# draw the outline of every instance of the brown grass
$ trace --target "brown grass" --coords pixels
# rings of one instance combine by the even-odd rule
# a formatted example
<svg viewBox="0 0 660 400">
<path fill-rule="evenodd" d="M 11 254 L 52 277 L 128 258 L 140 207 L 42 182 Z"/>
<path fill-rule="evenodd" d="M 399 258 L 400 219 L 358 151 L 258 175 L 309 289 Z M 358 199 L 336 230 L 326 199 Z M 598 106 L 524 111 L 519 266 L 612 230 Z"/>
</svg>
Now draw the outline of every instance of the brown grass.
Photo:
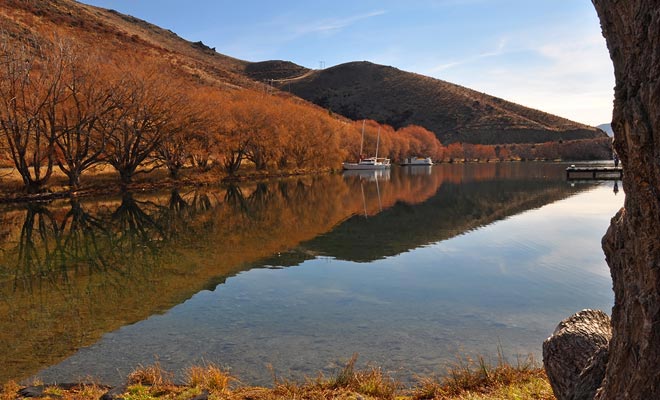
<svg viewBox="0 0 660 400">
<path fill-rule="evenodd" d="M 193 366 L 187 369 L 185 373 L 186 379 L 186 384 L 191 387 L 196 387 L 207 390 L 212 393 L 227 393 L 230 388 L 230 383 L 239 382 L 226 371 L 213 364 L 209 364 L 202 366 Z"/>
<path fill-rule="evenodd" d="M 15 398 L 17 393 L 21 388 L 16 382 L 12 381 L 10 381 L 2 386 L 0 389 L 0 400 L 11 400 Z"/>
<path fill-rule="evenodd" d="M 364 370 L 355 370 L 355 366 L 358 356 L 356 352 L 341 371 L 334 377 L 327 381 L 319 380 L 318 385 L 322 387 L 327 387 L 331 389 L 346 389 L 369 396 L 385 399 L 393 399 L 396 393 L 401 386 L 400 383 L 382 372 L 381 368 L 373 366 L 369 366 Z"/>
<path fill-rule="evenodd" d="M 523 399 L 554 400 L 552 392 L 543 370 L 537 367 L 531 358 L 511 366 L 500 357 L 496 366 L 490 366 L 481 356 L 475 360 L 464 358 L 451 367 L 445 377 L 440 379 L 424 377 L 412 388 L 405 388 L 393 378 L 384 373 L 379 367 L 368 366 L 363 369 L 356 369 L 357 355 L 356 353 L 341 370 L 329 379 L 320 374 L 317 378 L 300 383 L 274 378 L 273 388 L 244 386 L 226 371 L 212 364 L 190 367 L 185 371 L 186 385 L 176 385 L 172 383 L 172 374 L 163 370 L 158 362 L 152 365 L 137 367 L 128 377 L 129 386 L 121 397 L 125 400 L 186 400 L 205 394 L 211 399 L 240 400 L 270 400 L 311 399 L 316 400 L 337 399 L 346 400 L 350 399 L 417 400 L 516 400 Z M 45 389 L 46 398 L 56 398 L 76 400 L 98 399 L 105 389 L 100 385 L 80 385 L 68 390 L 54 386 Z M 18 399 L 21 387 L 13 381 L 4 385 L 0 391 L 0 400 Z"/>
<path fill-rule="evenodd" d="M 161 368 L 160 364 L 157 360 L 153 365 L 147 366 L 139 366 L 130 373 L 127 378 L 129 385 L 147 385 L 156 387 L 167 386 L 171 385 L 173 374 L 166 371 Z"/>
<path fill-rule="evenodd" d="M 459 360 L 447 371 L 447 375 L 441 379 L 426 377 L 421 378 L 417 386 L 411 390 L 412 400 L 436 399 L 493 398 L 501 399 L 528 398 L 526 397 L 500 397 L 502 392 L 506 393 L 510 389 L 520 387 L 535 387 L 535 392 L 532 398 L 539 399 L 554 399 L 544 370 L 538 366 L 534 359 L 530 357 L 524 360 L 517 360 L 516 365 L 508 364 L 500 354 L 497 364 L 493 366 L 486 362 L 483 357 L 479 357 L 475 360 L 468 357 Z M 500 395 L 492 397 L 495 393 L 500 393 Z"/>
</svg>

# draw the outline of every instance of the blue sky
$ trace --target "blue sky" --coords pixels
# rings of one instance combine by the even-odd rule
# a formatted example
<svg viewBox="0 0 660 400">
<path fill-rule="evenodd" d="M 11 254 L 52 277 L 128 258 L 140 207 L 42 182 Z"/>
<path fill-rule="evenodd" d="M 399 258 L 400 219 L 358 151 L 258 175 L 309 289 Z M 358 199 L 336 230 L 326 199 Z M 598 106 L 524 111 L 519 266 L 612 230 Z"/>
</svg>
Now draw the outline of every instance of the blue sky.
<svg viewBox="0 0 660 400">
<path fill-rule="evenodd" d="M 200 40 L 224 54 L 251 61 L 283 59 L 311 68 L 319 68 L 321 60 L 328 67 L 349 61 L 366 60 L 442 79 L 594 126 L 611 120 L 614 81 L 613 70 L 595 11 L 589 0 L 352 0 L 314 1 L 284 0 L 277 1 L 145 0 L 83 0 L 89 4 L 109 8 L 141 18 L 173 31 L 192 42 Z"/>
</svg>

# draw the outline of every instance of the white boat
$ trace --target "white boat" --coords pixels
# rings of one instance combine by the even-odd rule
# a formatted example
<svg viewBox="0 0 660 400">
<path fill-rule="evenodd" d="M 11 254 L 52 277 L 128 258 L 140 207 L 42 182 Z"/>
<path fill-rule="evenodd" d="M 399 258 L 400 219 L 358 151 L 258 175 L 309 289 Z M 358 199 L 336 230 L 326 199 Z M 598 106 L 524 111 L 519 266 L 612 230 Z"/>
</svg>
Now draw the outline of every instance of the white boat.
<svg viewBox="0 0 660 400">
<path fill-rule="evenodd" d="M 360 158 L 357 163 L 345 162 L 343 164 L 343 169 L 348 170 L 375 170 L 386 169 L 390 168 L 391 164 L 389 158 L 378 158 L 378 153 L 380 133 L 380 127 L 379 125 L 377 140 L 376 152 L 374 157 L 362 158 L 362 153 L 363 149 L 364 139 L 365 126 L 366 120 L 364 120 L 362 130 L 362 137 L 360 151 Z"/>
<path fill-rule="evenodd" d="M 400 164 L 400 165 L 405 166 L 429 166 L 433 165 L 433 160 L 429 157 L 406 157 Z"/>
<path fill-rule="evenodd" d="M 369 158 L 362 159 L 355 163 L 344 162 L 342 167 L 346 170 L 375 170 L 386 169 L 390 168 L 391 164 L 389 158 L 382 158 L 373 157 Z"/>
</svg>

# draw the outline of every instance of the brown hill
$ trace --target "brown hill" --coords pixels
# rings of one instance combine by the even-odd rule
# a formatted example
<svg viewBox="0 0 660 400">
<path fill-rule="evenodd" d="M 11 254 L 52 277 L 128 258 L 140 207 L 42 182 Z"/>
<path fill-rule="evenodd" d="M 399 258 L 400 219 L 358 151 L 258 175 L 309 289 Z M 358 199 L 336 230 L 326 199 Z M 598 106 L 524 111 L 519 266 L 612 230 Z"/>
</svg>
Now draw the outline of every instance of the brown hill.
<svg viewBox="0 0 660 400">
<path fill-rule="evenodd" d="M 459 141 L 471 143 L 529 143 L 601 137 L 606 135 L 600 130 L 509 102 L 453 84 L 424 76 L 366 62 L 354 62 L 322 70 L 311 70 L 286 61 L 270 61 L 251 63 L 220 54 L 203 43 L 184 40 L 171 31 L 160 28 L 140 19 L 111 10 L 87 5 L 70 0 L 28 1 L 21 0 L 3 0 L 4 7 L 0 8 L 0 26 L 7 36 L 24 39 L 28 37 L 45 38 L 61 37 L 68 38 L 96 47 L 99 52 L 116 61 L 133 60 L 141 65 L 156 64 L 169 66 L 164 73 L 182 76 L 200 84 L 236 88 L 263 89 L 265 82 L 291 92 L 309 101 L 352 119 L 371 118 L 398 128 L 410 124 L 420 125 L 434 132 L 446 144 Z"/>
<path fill-rule="evenodd" d="M 245 74 L 252 79 L 259 81 L 270 81 L 289 80 L 293 78 L 298 78 L 311 71 L 308 69 L 288 61 L 276 60 L 270 61 L 248 63 L 245 67 Z"/>
<path fill-rule="evenodd" d="M 274 79 L 274 84 L 303 98 L 352 119 L 370 118 L 397 128 L 411 124 L 420 125 L 434 132 L 443 143 L 461 142 L 494 144 L 509 143 L 531 143 L 604 137 L 605 133 L 598 129 L 510 102 L 451 83 L 398 69 L 366 62 L 352 62 L 321 70 L 309 71 L 288 67 L 291 72 L 288 79 L 283 79 L 281 62 L 261 62 L 259 66 L 259 79 Z M 265 71 L 270 64 L 273 72 L 270 76 Z"/>
<path fill-rule="evenodd" d="M 72 39 L 79 43 L 96 48 L 103 55 L 114 60 L 136 60 L 145 66 L 154 63 L 165 63 L 172 67 L 165 72 L 191 78 L 201 83 L 234 87 L 255 87 L 255 82 L 245 76 L 243 71 L 248 63 L 219 53 L 200 42 L 190 42 L 177 36 L 174 32 L 159 27 L 137 18 L 122 14 L 116 11 L 87 5 L 70 0 L 28 1 L 22 0 L 3 0 L 3 5 L 0 9 L 0 26 L 7 36 L 19 39 L 33 38 L 40 39 Z"/>
</svg>

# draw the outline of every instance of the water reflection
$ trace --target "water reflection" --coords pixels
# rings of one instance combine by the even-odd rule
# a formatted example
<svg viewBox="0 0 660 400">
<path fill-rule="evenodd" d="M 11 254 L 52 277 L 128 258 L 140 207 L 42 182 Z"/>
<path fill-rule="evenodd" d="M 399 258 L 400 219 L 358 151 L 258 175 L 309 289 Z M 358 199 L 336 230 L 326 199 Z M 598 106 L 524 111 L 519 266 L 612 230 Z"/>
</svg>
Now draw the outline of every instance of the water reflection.
<svg viewBox="0 0 660 400">
<path fill-rule="evenodd" d="M 431 175 L 433 168 L 432 166 L 418 165 L 413 165 L 403 168 L 403 173 L 409 175 Z"/>
<path fill-rule="evenodd" d="M 102 199 L 82 199 L 6 208 L 0 215 L 3 243 L 0 252 L 0 342 L 0 381 L 26 377 L 71 355 L 79 348 L 94 344 L 105 333 L 169 310 L 204 289 L 213 289 L 238 272 L 262 266 L 293 266 L 324 256 L 362 262 L 377 260 L 455 236 L 506 217 L 561 199 L 592 186 L 567 186 L 562 180 L 564 167 L 547 164 L 523 167 L 519 164 L 492 165 L 436 166 L 432 169 L 393 169 L 390 174 L 318 176 L 215 188 L 174 190 L 154 193 L 130 193 Z M 52 379 L 71 379 L 89 372 L 108 380 L 117 379 L 113 365 L 119 361 L 90 353 L 99 365 L 79 371 L 65 362 L 43 374 Z M 152 360 L 127 360 L 135 364 Z"/>
<path fill-rule="evenodd" d="M 344 177 L 349 178 L 358 178 L 373 182 L 380 181 L 386 181 L 390 180 L 391 174 L 391 169 L 383 169 L 381 170 L 344 170 L 342 173 Z"/>
</svg>

